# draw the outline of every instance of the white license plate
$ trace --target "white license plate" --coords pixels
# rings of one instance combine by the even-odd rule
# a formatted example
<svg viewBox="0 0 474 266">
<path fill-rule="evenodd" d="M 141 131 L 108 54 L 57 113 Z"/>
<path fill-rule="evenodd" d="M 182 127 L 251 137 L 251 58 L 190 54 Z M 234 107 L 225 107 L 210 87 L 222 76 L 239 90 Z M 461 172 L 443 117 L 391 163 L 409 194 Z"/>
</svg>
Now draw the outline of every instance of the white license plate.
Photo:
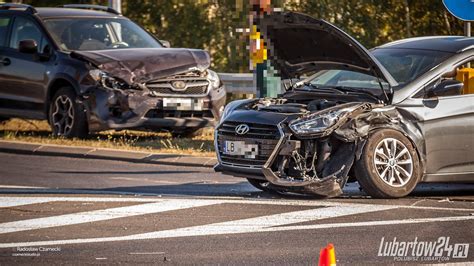
<svg viewBox="0 0 474 266">
<path fill-rule="evenodd" d="M 203 108 L 203 100 L 201 99 L 189 98 L 163 98 L 163 108 L 167 110 L 171 110 L 192 111 L 201 111 Z"/>
<path fill-rule="evenodd" d="M 224 146 L 224 154 L 228 155 L 239 156 L 244 156 L 244 158 L 255 159 L 258 154 L 258 144 L 248 144 L 243 141 L 225 141 Z"/>
</svg>

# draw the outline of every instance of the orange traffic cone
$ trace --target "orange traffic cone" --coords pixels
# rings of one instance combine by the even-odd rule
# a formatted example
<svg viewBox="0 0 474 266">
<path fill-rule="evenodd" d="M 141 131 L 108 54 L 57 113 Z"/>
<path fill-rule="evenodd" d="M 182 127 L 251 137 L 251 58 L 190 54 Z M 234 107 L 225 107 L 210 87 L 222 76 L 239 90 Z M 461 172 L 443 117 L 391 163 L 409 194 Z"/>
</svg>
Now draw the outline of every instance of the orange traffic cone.
<svg viewBox="0 0 474 266">
<path fill-rule="evenodd" d="M 321 249 L 320 254 L 319 262 L 319 266 L 336 266 L 336 262 L 335 251 L 333 244 L 329 243 L 326 248 Z"/>
</svg>

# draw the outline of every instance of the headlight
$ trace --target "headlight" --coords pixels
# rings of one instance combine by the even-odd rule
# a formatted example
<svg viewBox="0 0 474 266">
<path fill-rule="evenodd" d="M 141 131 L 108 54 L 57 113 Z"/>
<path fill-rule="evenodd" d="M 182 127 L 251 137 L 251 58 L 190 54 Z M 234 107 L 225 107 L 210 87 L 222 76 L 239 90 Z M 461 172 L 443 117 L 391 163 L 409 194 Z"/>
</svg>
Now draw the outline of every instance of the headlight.
<svg viewBox="0 0 474 266">
<path fill-rule="evenodd" d="M 109 89 L 119 90 L 123 89 L 127 89 L 128 87 L 125 83 L 115 78 L 111 77 L 105 72 L 98 69 L 94 69 L 89 71 L 90 76 L 96 81 L 103 87 Z"/>
<path fill-rule="evenodd" d="M 219 77 L 217 73 L 211 70 L 207 70 L 207 78 L 210 82 L 210 84 L 212 89 L 216 89 L 220 87 L 221 86 L 221 82 Z"/>
<path fill-rule="evenodd" d="M 288 125 L 294 133 L 298 135 L 308 135 L 320 133 L 333 126 L 334 126 L 342 115 L 349 111 L 351 111 L 346 108 L 342 109 L 325 111 L 321 112 L 312 114 L 293 121 Z"/>
</svg>

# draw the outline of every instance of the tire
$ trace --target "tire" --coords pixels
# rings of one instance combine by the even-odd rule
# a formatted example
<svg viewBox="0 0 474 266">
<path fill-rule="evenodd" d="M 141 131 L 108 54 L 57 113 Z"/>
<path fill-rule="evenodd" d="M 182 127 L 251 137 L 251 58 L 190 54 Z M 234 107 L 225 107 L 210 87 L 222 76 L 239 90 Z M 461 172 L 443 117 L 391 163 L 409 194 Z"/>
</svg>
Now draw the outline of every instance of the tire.
<svg viewBox="0 0 474 266">
<path fill-rule="evenodd" d="M 87 117 L 83 106 L 76 101 L 77 97 L 74 91 L 71 87 L 61 87 L 54 95 L 50 103 L 48 116 L 51 128 L 54 136 L 62 136 L 68 138 L 84 138 L 88 136 Z"/>
<path fill-rule="evenodd" d="M 191 138 L 202 135 L 203 133 L 203 128 L 185 128 L 187 129 L 180 130 L 176 130 L 171 132 L 172 137 L 175 138 Z"/>
<path fill-rule="evenodd" d="M 355 164 L 355 171 L 356 177 L 364 191 L 369 195 L 375 198 L 398 198 L 406 196 L 413 191 L 421 177 L 421 170 L 420 161 L 416 150 L 411 141 L 398 131 L 390 129 L 384 129 L 376 131 L 370 135 L 368 140 L 362 152 L 361 159 Z M 394 148 L 395 146 L 395 155 L 393 155 Z"/>
</svg>

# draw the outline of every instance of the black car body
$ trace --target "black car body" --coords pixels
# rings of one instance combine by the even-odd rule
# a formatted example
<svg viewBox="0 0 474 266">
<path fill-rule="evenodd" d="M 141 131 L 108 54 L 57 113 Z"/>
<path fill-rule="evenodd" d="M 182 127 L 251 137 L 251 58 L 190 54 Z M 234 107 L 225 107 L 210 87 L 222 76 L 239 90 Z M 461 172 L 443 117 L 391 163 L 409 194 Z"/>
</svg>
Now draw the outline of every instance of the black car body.
<svg viewBox="0 0 474 266">
<path fill-rule="evenodd" d="M 83 136 L 90 132 L 112 129 L 141 128 L 167 130 L 180 133 L 191 132 L 203 127 L 212 126 L 219 117 L 225 103 L 225 90 L 216 73 L 208 69 L 210 64 L 209 54 L 201 49 L 165 48 L 160 41 L 114 10 L 105 7 L 85 5 L 69 5 L 64 8 L 34 8 L 26 5 L 2 4 L 0 10 L 0 115 L 4 118 L 15 117 L 38 119 L 48 119 L 55 135 L 74 136 Z"/>
<path fill-rule="evenodd" d="M 281 97 L 235 101 L 228 104 L 215 133 L 215 145 L 219 161 L 215 171 L 246 178 L 259 189 L 304 193 L 330 197 L 340 195 L 346 182 L 356 179 L 367 193 L 375 197 L 400 197 L 409 194 L 419 182 L 473 182 L 474 176 L 474 88 L 468 88 L 452 76 L 473 70 L 465 67 L 474 58 L 474 38 L 454 37 L 432 37 L 408 39 L 381 46 L 369 51 L 352 38 L 331 24 L 302 14 L 287 12 L 273 14 L 262 19 L 260 27 L 264 35 L 275 65 L 284 79 L 299 79 Z"/>
</svg>

